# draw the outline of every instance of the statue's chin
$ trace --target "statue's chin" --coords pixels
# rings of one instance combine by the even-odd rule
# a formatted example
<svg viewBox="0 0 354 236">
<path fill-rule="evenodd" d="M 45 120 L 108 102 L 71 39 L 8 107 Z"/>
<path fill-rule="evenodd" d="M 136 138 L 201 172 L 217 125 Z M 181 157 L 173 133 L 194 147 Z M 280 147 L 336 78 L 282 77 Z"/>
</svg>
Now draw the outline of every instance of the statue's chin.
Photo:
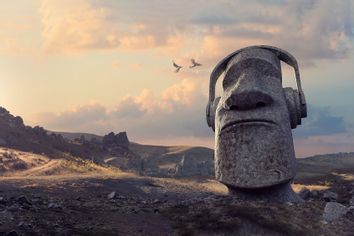
<svg viewBox="0 0 354 236">
<path fill-rule="evenodd" d="M 252 123 L 238 123 L 223 130 L 217 135 L 216 142 L 216 154 L 215 158 L 216 178 L 220 181 L 230 186 L 249 189 L 267 187 L 290 181 L 295 175 L 295 158 L 291 136 L 284 134 L 280 127 L 272 123 L 254 122 Z"/>
</svg>

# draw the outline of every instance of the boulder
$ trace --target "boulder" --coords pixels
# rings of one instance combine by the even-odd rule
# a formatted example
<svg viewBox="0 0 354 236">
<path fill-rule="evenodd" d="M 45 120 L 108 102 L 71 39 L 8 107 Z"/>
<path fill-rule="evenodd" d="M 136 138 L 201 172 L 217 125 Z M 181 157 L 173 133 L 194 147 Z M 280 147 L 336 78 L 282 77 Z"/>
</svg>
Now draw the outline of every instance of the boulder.
<svg viewBox="0 0 354 236">
<path fill-rule="evenodd" d="M 116 192 L 115 191 L 111 192 L 111 193 L 107 195 L 107 199 L 110 199 L 108 200 L 113 199 L 114 199 L 116 195 Z"/>
<path fill-rule="evenodd" d="M 347 207 L 339 203 L 335 202 L 328 202 L 325 207 L 323 216 L 324 220 L 329 222 L 337 220 L 346 214 L 348 211 Z"/>
</svg>

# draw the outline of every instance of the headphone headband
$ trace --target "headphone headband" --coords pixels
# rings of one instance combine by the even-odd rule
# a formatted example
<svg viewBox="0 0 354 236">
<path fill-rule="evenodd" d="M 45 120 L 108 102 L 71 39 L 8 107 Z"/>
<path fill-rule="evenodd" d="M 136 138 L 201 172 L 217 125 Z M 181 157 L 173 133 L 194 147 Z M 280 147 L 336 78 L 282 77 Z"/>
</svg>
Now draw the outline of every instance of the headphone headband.
<svg viewBox="0 0 354 236">
<path fill-rule="evenodd" d="M 209 104 L 212 104 L 215 98 L 215 88 L 217 81 L 220 76 L 225 70 L 229 61 L 235 56 L 241 52 L 248 49 L 255 48 L 265 49 L 275 53 L 278 59 L 286 63 L 294 68 L 296 81 L 300 99 L 302 117 L 306 117 L 307 115 L 306 102 L 304 94 L 302 89 L 298 64 L 295 58 L 289 53 L 279 48 L 271 46 L 263 45 L 257 45 L 255 46 L 251 46 L 240 49 L 230 54 L 218 63 L 212 72 L 210 77 L 209 92 Z M 210 113 L 210 109 L 206 112 Z"/>
</svg>

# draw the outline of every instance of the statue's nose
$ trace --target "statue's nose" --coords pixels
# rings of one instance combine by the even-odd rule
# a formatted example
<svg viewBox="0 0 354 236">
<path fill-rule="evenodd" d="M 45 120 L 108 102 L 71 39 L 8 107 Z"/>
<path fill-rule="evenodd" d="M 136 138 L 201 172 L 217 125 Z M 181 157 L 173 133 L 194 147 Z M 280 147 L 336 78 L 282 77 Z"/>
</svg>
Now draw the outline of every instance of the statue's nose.
<svg viewBox="0 0 354 236">
<path fill-rule="evenodd" d="M 229 96 L 225 102 L 225 108 L 229 110 L 247 110 L 259 108 L 269 106 L 273 103 L 273 99 L 263 88 L 262 84 L 259 84 L 255 79 L 245 80 L 237 84 L 229 92 Z"/>
</svg>

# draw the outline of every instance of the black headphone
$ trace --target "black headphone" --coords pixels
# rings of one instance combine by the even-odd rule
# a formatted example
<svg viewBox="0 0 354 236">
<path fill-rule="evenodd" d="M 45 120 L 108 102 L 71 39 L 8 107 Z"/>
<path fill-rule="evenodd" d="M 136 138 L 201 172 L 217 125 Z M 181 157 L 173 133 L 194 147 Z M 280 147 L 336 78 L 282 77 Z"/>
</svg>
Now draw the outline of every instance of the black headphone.
<svg viewBox="0 0 354 236">
<path fill-rule="evenodd" d="M 301 124 L 301 118 L 307 117 L 307 109 L 305 97 L 301 86 L 300 75 L 298 65 L 296 59 L 289 53 L 279 48 L 271 46 L 263 45 L 257 45 L 243 48 L 236 51 L 230 54 L 217 64 L 212 72 L 210 77 L 209 92 L 209 98 L 208 103 L 206 109 L 206 117 L 209 128 L 210 126 L 215 132 L 215 117 L 216 109 L 220 99 L 220 97 L 215 98 L 215 89 L 216 83 L 221 74 L 225 71 L 228 63 L 232 58 L 242 51 L 253 48 L 257 48 L 269 50 L 277 55 L 278 59 L 286 63 L 294 68 L 297 86 L 298 90 L 288 87 L 283 89 L 285 96 L 290 116 L 291 128 L 294 129 L 297 125 Z"/>
</svg>

